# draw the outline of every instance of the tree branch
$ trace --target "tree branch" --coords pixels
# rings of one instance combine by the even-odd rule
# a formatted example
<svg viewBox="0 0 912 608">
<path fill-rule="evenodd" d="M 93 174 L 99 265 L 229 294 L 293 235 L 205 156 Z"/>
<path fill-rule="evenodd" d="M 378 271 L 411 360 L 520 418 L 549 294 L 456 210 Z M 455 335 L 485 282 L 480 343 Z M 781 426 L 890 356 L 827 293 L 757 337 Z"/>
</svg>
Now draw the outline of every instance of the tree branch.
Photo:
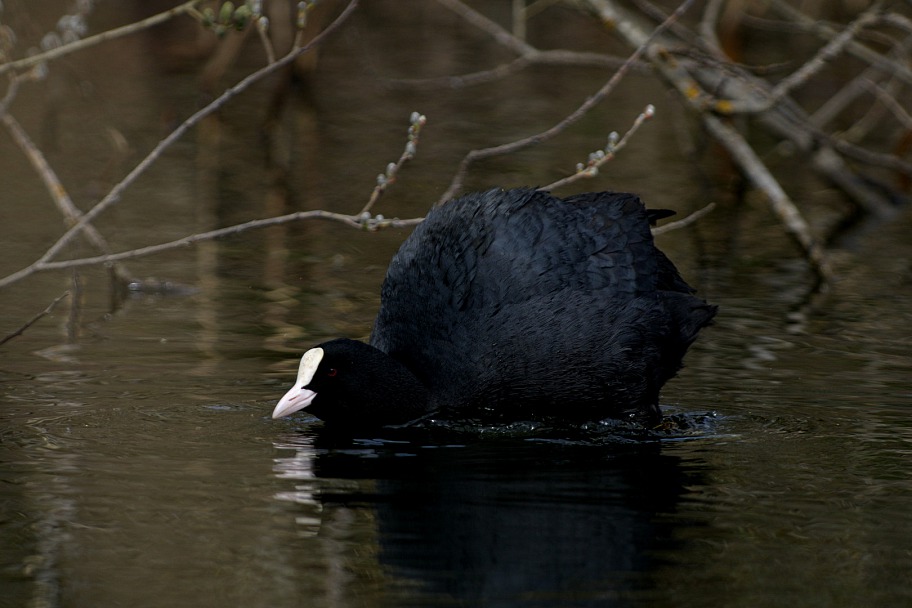
<svg viewBox="0 0 912 608">
<path fill-rule="evenodd" d="M 750 146 L 736 130 L 712 114 L 705 114 L 701 117 L 708 129 L 735 159 L 754 185 L 766 194 L 773 210 L 789 233 L 804 250 L 808 259 L 818 274 L 827 281 L 832 280 L 834 276 L 823 250 L 813 237 L 809 226 L 798 209 L 775 178 L 763 163 Z"/>
<path fill-rule="evenodd" d="M 57 304 L 64 298 L 70 295 L 70 291 L 65 291 L 51 302 L 45 309 L 34 316 L 21 327 L 0 339 L 0 346 L 1 346 L 12 339 L 23 334 L 26 330 L 39 320 L 50 313 Z"/>
<path fill-rule="evenodd" d="M 128 35 L 164 22 L 178 15 L 195 12 L 195 6 L 203 0 L 190 0 L 190 1 L 137 22 L 103 32 L 93 36 L 75 41 L 44 52 L 11 62 L 0 64 L 0 75 L 10 71 L 20 71 L 58 58 L 103 42 Z"/>
<path fill-rule="evenodd" d="M 912 85 L 912 70 L 906 62 L 894 61 L 873 50 L 867 46 L 853 40 L 845 46 L 848 53 L 899 78 L 908 85 Z M 778 12 L 804 27 L 813 34 L 824 40 L 830 40 L 838 35 L 837 31 L 823 22 L 814 19 L 793 6 L 793 2 L 782 0 L 770 0 L 770 6 Z"/>
<path fill-rule="evenodd" d="M 394 183 L 397 178 L 399 171 L 405 163 L 413 158 L 416 153 L 421 130 L 426 123 L 426 117 L 418 112 L 412 112 L 410 119 L 410 126 L 408 132 L 408 138 L 405 148 L 397 161 L 388 164 L 385 173 L 378 175 L 376 185 L 368 201 L 358 215 L 363 218 L 367 214 L 368 218 L 372 208 L 380 198 L 388 187 Z"/>
<path fill-rule="evenodd" d="M 462 187 L 465 177 L 471 164 L 480 160 L 515 152 L 524 148 L 541 143 L 559 134 L 584 116 L 608 95 L 646 51 L 650 43 L 682 16 L 693 3 L 693 0 L 685 0 L 666 20 L 649 34 L 642 37 L 642 42 L 604 86 L 569 115 L 550 128 L 537 134 L 501 145 L 470 151 L 462 160 L 449 186 L 437 202 L 437 206 L 454 197 Z M 456 0 L 445 0 L 451 2 Z"/>
<path fill-rule="evenodd" d="M 521 71 L 532 65 L 618 68 L 625 63 L 625 59 L 595 53 L 571 51 L 563 49 L 554 49 L 550 50 L 537 50 L 529 55 L 521 55 L 513 60 L 490 69 L 464 74 L 416 79 L 401 78 L 389 79 L 384 84 L 390 88 L 443 88 L 458 89 L 485 84 L 499 80 Z M 638 62 L 636 67 L 645 68 L 645 64 Z"/>
<path fill-rule="evenodd" d="M 78 222 L 82 215 L 81 211 L 76 207 L 66 190 L 44 156 L 15 118 L 7 113 L 1 113 L 0 119 L 7 128 L 15 141 L 31 163 L 42 180 L 56 205 L 66 218 L 66 224 L 70 226 Z M 104 253 L 110 253 L 110 249 L 106 239 L 90 224 L 85 227 L 84 233 L 87 239 L 91 244 Z M 125 280 L 129 278 L 126 269 L 116 266 L 114 270 L 119 279 Z"/>
<path fill-rule="evenodd" d="M 359 215 L 349 215 L 320 210 L 313 210 L 290 213 L 285 215 L 253 220 L 223 228 L 195 234 L 172 241 L 105 255 L 49 262 L 36 262 L 29 266 L 30 274 L 43 271 L 66 269 L 117 262 L 123 260 L 143 257 L 189 246 L 197 243 L 234 235 L 253 230 L 281 224 L 305 220 L 321 219 L 340 222 L 351 227 L 373 231 L 386 228 L 401 228 L 415 225 L 421 222 L 423 218 L 400 219 L 379 217 L 366 219 Z"/>
<path fill-rule="evenodd" d="M 655 114 L 655 108 L 650 104 L 639 114 L 623 137 L 618 139 L 617 132 L 610 133 L 607 147 L 590 154 L 587 164 L 579 163 L 574 174 L 556 181 L 541 188 L 545 190 L 552 190 L 569 184 L 584 178 L 590 178 L 597 175 L 601 166 L 615 158 L 618 151 L 622 150 L 641 125 L 652 118 Z"/>
<path fill-rule="evenodd" d="M 0 287 L 4 287 L 20 280 L 38 270 L 49 269 L 48 263 L 80 232 L 102 213 L 119 201 L 124 191 L 158 159 L 164 151 L 204 118 L 220 108 L 233 98 L 266 76 L 283 68 L 294 61 L 299 56 L 316 47 L 339 27 L 348 18 L 358 5 L 358 0 L 350 0 L 345 9 L 329 26 L 305 45 L 295 48 L 283 57 L 244 78 L 224 92 L 217 98 L 188 118 L 165 138 L 159 142 L 147 156 L 117 184 L 110 191 L 102 200 L 86 213 L 67 231 L 34 263 L 18 271 L 0 279 Z"/>
<path fill-rule="evenodd" d="M 681 229 L 694 223 L 715 209 L 716 203 L 711 202 L 702 208 L 679 220 L 665 224 L 661 226 L 651 228 L 652 236 L 658 236 L 676 230 Z"/>
</svg>

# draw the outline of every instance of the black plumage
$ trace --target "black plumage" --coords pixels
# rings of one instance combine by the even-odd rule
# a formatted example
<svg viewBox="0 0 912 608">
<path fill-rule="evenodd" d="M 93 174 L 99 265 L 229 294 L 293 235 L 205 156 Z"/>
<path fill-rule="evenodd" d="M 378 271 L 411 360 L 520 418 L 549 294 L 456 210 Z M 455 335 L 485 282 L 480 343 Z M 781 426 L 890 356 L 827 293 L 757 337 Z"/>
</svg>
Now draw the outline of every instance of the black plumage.
<svg viewBox="0 0 912 608">
<path fill-rule="evenodd" d="M 649 224 L 671 212 L 646 209 L 635 195 L 619 193 L 588 193 L 561 199 L 533 188 L 472 193 L 432 211 L 403 244 L 391 262 L 381 292 L 381 305 L 368 345 L 348 340 L 327 342 L 311 388 L 316 394 L 307 410 L 330 422 L 354 426 L 396 424 L 430 413 L 440 417 L 509 421 L 556 417 L 570 422 L 630 416 L 650 425 L 660 420 L 659 389 L 680 369 L 683 356 L 701 328 L 709 324 L 717 309 L 696 297 L 668 258 L 654 246 Z M 330 369 L 337 373 L 324 379 L 320 373 Z"/>
</svg>

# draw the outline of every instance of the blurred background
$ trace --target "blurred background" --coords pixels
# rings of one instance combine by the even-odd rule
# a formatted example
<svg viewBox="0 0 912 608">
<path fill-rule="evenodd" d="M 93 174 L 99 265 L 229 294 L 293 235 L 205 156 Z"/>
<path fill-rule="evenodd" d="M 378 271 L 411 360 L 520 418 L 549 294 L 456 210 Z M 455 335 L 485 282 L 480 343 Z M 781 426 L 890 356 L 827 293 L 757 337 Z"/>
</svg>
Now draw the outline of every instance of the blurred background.
<svg viewBox="0 0 912 608">
<path fill-rule="evenodd" d="M 307 414 L 273 422 L 271 408 L 293 379 L 301 351 L 329 337 L 369 335 L 386 266 L 409 229 L 361 230 L 325 219 L 283 224 L 121 262 L 40 272 L 0 286 L 0 390 L 0 606 L 311 605 L 315 606 L 906 605 L 912 568 L 908 456 L 912 447 L 912 217 L 908 204 L 910 4 L 904 2 L 783 2 L 696 2 L 662 37 L 662 51 L 642 56 L 599 104 L 547 142 L 471 164 L 460 191 L 551 183 L 568 176 L 651 104 L 656 113 L 593 178 L 576 181 L 554 192 L 634 191 L 651 207 L 675 209 L 680 219 L 715 202 L 712 212 L 656 240 L 702 297 L 721 307 L 716 324 L 703 333 L 662 399 L 681 432 L 642 441 L 608 435 L 556 440 L 527 429 L 494 437 L 338 440 Z M 651 31 L 678 2 L 363 1 L 313 52 L 239 93 L 166 149 L 93 223 L 109 252 L 125 251 L 262 218 L 315 209 L 356 215 L 405 145 L 412 111 L 428 117 L 415 155 L 371 212 L 399 218 L 421 217 L 446 192 L 467 152 L 518 140 L 555 126 L 601 89 L 633 51 L 624 24 Z M 0 139 L 0 276 L 7 277 L 38 260 L 71 225 L 47 176 L 53 172 L 77 211 L 87 212 L 184 120 L 270 60 L 253 18 L 238 32 L 235 6 L 199 2 L 172 19 L 27 67 L 9 63 L 148 18 L 176 3 L 4 0 L 0 14 L 3 80 Z M 706 126 L 709 114 L 742 136 L 805 220 L 833 275 L 826 281 L 745 168 Z M 787 81 L 805 65 L 815 68 L 760 113 L 725 115 L 717 103 L 742 87 L 743 100 Z M 269 47 L 281 58 L 296 34 L 297 3 L 267 2 Z M 304 41 L 330 26 L 348 3 L 325 0 L 308 9 Z M 104 253 L 97 241 L 76 237 L 55 259 L 72 259 Z M 689 69 L 702 91 L 688 102 L 668 66 Z M 826 149 L 835 149 L 843 165 L 820 167 Z M 51 312 L 12 336 L 67 291 Z M 533 58 L 529 49 L 567 53 Z M 604 21 L 613 6 L 626 20 Z M 36 170 L 36 150 L 51 169 Z"/>
</svg>

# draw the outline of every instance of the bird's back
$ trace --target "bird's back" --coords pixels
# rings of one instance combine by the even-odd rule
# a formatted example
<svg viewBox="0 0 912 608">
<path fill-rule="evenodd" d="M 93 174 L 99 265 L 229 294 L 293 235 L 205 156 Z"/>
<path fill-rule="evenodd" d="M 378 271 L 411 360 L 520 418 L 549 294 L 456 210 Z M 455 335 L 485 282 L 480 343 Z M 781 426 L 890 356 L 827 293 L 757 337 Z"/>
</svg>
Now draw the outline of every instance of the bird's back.
<svg viewBox="0 0 912 608">
<path fill-rule="evenodd" d="M 715 310 L 696 298 L 670 261 L 654 246 L 649 224 L 650 214 L 634 194 L 592 193 L 560 199 L 535 189 L 491 190 L 457 199 L 431 212 L 395 254 L 382 287 L 380 308 L 370 342 L 406 365 L 425 383 L 441 406 L 494 409 L 517 406 L 533 413 L 565 403 L 588 403 L 588 407 L 628 397 L 634 410 L 642 400 L 656 401 L 658 388 L 680 367 L 680 359 L 700 328 L 710 321 Z"/>
</svg>

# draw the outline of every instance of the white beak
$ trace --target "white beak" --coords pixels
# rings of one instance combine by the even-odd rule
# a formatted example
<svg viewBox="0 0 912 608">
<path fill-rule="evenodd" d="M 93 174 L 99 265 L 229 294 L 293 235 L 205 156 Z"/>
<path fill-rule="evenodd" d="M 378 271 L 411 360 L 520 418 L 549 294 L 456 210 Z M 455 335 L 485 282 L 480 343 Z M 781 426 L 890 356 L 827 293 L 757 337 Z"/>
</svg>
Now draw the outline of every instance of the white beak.
<svg viewBox="0 0 912 608">
<path fill-rule="evenodd" d="M 312 380 L 324 355 L 323 349 L 318 347 L 309 350 L 302 356 L 296 381 L 294 385 L 280 400 L 273 411 L 272 418 L 276 419 L 290 414 L 305 408 L 310 405 L 316 396 L 316 392 L 305 388 Z"/>
<path fill-rule="evenodd" d="M 304 388 L 296 384 L 282 397 L 276 406 L 272 414 L 273 419 L 279 418 L 293 413 L 305 408 L 310 405 L 316 395 L 316 392 Z"/>
</svg>

